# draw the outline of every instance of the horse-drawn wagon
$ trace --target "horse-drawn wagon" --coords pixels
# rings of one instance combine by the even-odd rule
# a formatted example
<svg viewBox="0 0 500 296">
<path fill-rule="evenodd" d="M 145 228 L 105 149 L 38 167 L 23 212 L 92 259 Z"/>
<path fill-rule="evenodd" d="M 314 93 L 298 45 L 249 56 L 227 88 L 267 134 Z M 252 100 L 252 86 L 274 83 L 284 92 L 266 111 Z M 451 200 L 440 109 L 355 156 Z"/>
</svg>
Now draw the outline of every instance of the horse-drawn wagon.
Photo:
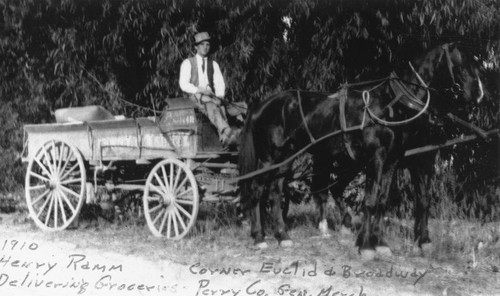
<svg viewBox="0 0 500 296">
<path fill-rule="evenodd" d="M 436 150 L 446 146 L 498 134 L 498 130 L 484 131 L 452 114 L 457 107 L 482 100 L 484 93 L 477 61 L 454 44 L 446 44 L 432 49 L 416 61 L 417 70 L 410 64 L 411 72 L 404 71 L 401 79 L 396 74 L 367 82 L 344 85 L 336 93 L 289 91 L 278 93 L 261 102 L 248 117 L 241 136 L 241 149 L 233 153 L 221 148 L 216 132 L 207 119 L 185 99 L 173 99 L 158 118 L 118 119 L 96 106 L 79 109 L 68 109 L 56 112 L 59 124 L 25 125 L 25 160 L 29 161 L 26 178 L 26 198 L 30 214 L 38 226 L 45 230 L 66 229 L 77 217 L 84 202 L 93 202 L 96 188 L 118 189 L 142 192 L 143 208 L 147 223 L 154 235 L 175 239 L 184 237 L 194 225 L 201 200 L 229 200 L 237 202 L 235 191 L 240 191 L 242 206 L 252 220 L 252 233 L 258 246 L 265 246 L 264 229 L 261 224 L 266 206 L 272 204 L 275 237 L 287 247 L 291 242 L 282 216 L 281 199 L 286 193 L 283 189 L 293 159 L 307 150 L 313 154 L 312 192 L 319 206 L 321 232 L 327 233 L 326 212 L 327 190 L 341 198 L 344 187 L 363 169 L 368 180 L 365 184 L 364 217 L 375 217 L 366 219 L 357 239 L 357 247 L 370 253 L 377 248 L 386 249 L 380 226 L 394 173 L 403 157 Z M 432 174 L 435 159 L 428 153 L 409 165 L 417 189 L 415 237 L 421 247 L 430 242 L 427 224 L 429 205 L 425 190 L 428 179 L 420 177 Z M 447 141 L 429 138 L 428 130 L 441 129 L 444 124 L 460 125 L 475 134 Z M 335 184 L 329 184 L 334 162 L 343 163 L 343 172 Z M 237 171 L 236 158 L 239 158 L 241 172 Z M 233 184 L 239 180 L 239 189 Z"/>
<path fill-rule="evenodd" d="M 60 109 L 55 112 L 57 123 L 29 125 L 25 126 L 23 161 L 28 162 L 25 184 L 26 198 L 30 216 L 41 229 L 51 231 L 66 229 L 76 220 L 84 203 L 95 203 L 97 188 L 105 188 L 108 193 L 117 189 L 139 192 L 143 192 L 142 197 L 144 213 L 149 228 L 154 235 L 178 240 L 186 235 L 195 223 L 200 201 L 211 201 L 228 200 L 236 202 L 234 185 L 224 181 L 237 175 L 235 160 L 238 153 L 225 150 L 219 142 L 217 134 L 206 117 L 199 112 L 187 99 L 168 99 L 168 106 L 159 117 L 128 118 L 116 117 L 100 106 L 94 106 Z"/>
</svg>

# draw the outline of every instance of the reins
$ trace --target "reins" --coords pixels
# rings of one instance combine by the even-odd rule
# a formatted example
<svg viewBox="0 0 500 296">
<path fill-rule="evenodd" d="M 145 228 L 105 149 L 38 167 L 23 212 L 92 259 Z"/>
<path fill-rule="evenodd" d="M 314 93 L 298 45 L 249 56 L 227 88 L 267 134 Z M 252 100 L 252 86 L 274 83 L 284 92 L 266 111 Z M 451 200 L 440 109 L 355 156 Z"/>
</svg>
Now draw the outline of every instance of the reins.
<svg viewBox="0 0 500 296">
<path fill-rule="evenodd" d="M 315 143 L 310 143 L 299 150 L 294 154 L 283 161 L 279 163 L 271 165 L 271 166 L 259 169 L 238 177 L 229 179 L 225 182 L 230 183 L 234 183 L 243 180 L 251 178 L 264 173 L 281 167 L 289 163 L 312 146 L 317 143 L 334 136 L 339 134 L 343 132 L 342 130 L 337 130 L 337 131 L 329 133 L 317 139 L 316 139 Z M 353 131 L 359 129 L 359 126 L 357 126 L 352 128 L 348 128 L 348 131 Z"/>
</svg>

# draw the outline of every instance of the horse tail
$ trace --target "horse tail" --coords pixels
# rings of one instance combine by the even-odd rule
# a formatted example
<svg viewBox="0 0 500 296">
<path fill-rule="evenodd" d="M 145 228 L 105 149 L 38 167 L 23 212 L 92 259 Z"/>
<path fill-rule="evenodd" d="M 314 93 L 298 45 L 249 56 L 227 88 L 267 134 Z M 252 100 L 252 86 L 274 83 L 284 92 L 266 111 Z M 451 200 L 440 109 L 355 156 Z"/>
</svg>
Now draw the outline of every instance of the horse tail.
<svg viewBox="0 0 500 296">
<path fill-rule="evenodd" d="M 238 168 L 240 176 L 250 173 L 254 171 L 258 168 L 258 161 L 256 156 L 256 152 L 254 140 L 254 136 L 253 132 L 255 123 L 251 112 L 248 113 L 245 123 L 240 135 L 240 144 L 239 159 Z M 252 191 L 251 189 L 252 179 L 244 179 L 239 181 L 239 185 L 241 197 L 241 204 L 243 211 L 245 208 L 252 199 Z"/>
</svg>

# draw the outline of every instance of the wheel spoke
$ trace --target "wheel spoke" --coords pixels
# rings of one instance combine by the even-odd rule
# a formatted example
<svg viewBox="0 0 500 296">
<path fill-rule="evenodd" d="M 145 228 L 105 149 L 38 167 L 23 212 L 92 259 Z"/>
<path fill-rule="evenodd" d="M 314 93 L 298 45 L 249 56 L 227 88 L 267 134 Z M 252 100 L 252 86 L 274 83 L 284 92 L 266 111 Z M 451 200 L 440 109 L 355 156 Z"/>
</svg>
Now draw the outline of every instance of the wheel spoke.
<svg viewBox="0 0 500 296">
<path fill-rule="evenodd" d="M 173 187 L 172 187 L 174 192 L 178 190 L 176 189 L 179 187 L 177 187 L 180 176 L 181 176 L 182 170 L 178 169 L 177 172 L 175 179 L 175 181 L 173 185 Z"/>
<path fill-rule="evenodd" d="M 180 182 L 179 187 L 178 185 L 175 192 L 176 196 L 178 194 L 177 191 L 183 188 L 184 184 L 189 180 L 188 176 L 185 176 L 181 183 Z"/>
<path fill-rule="evenodd" d="M 182 212 L 190 221 L 192 217 L 190 213 L 185 209 L 181 206 L 177 204 L 175 204 L 176 209 L 181 212 Z"/>
<path fill-rule="evenodd" d="M 158 205 L 154 207 L 149 209 L 148 212 L 151 213 L 152 213 L 158 210 L 159 209 L 161 209 L 163 205 L 161 204 Z"/>
<path fill-rule="evenodd" d="M 179 204 L 190 206 L 193 206 L 194 205 L 194 201 L 193 200 L 183 199 L 176 199 L 176 203 Z"/>
<path fill-rule="evenodd" d="M 48 166 L 52 176 L 55 172 L 53 171 L 53 167 L 49 164 L 51 164 L 51 159 L 50 161 L 49 156 L 47 152 L 47 149 L 43 149 L 43 153 L 48 164 L 46 165 Z"/>
<path fill-rule="evenodd" d="M 186 190 L 182 192 L 177 194 L 177 198 L 178 198 L 189 193 L 192 193 L 193 192 L 193 188 L 191 187 Z"/>
<path fill-rule="evenodd" d="M 183 231 L 186 230 L 186 225 L 182 217 L 177 208 L 178 207 L 175 207 L 173 212 L 175 213 L 175 217 L 177 217 L 177 219 L 180 223 L 183 229 Z"/>
<path fill-rule="evenodd" d="M 169 179 L 166 173 L 165 166 L 161 166 L 161 169 L 163 177 L 163 182 L 164 180 L 163 185 L 164 183 L 165 187 L 166 192 L 167 192 L 172 189 L 171 188 L 169 183 Z M 169 166 L 172 167 L 172 165 Z"/>
<path fill-rule="evenodd" d="M 60 194 L 60 195 L 62 198 L 70 208 L 72 212 L 72 216 L 74 214 L 76 210 L 75 209 L 75 208 L 69 199 L 67 195 L 63 191 L 59 190 Z M 60 187 L 63 188 L 65 187 Z"/>
<path fill-rule="evenodd" d="M 47 198 L 42 205 L 42 206 L 39 210 L 37 214 L 37 218 L 40 218 L 41 213 L 42 213 L 47 205 L 51 199 L 52 194 L 53 196 L 53 191 L 50 191 L 50 193 Z"/>
<path fill-rule="evenodd" d="M 53 204 L 54 202 L 54 227 L 57 228 L 58 226 L 58 197 L 58 193 L 56 190 L 54 193 Z"/>
<path fill-rule="evenodd" d="M 61 185 L 65 185 L 70 184 L 77 183 L 81 182 L 81 179 L 70 179 L 60 182 Z"/>
<path fill-rule="evenodd" d="M 36 173 L 32 172 L 30 172 L 30 176 L 33 176 L 39 178 L 41 180 L 48 182 L 49 182 L 51 181 L 47 178 Z"/>
<path fill-rule="evenodd" d="M 37 203 L 51 191 L 48 189 L 47 189 L 39 196 L 38 197 L 38 198 L 32 202 L 32 205 L 35 205 Z"/>
<path fill-rule="evenodd" d="M 59 148 L 59 156 L 57 168 L 59 178 L 62 171 L 63 156 L 65 151 L 64 150 L 65 147 L 61 144 L 61 146 Z"/>
<path fill-rule="evenodd" d="M 150 184 L 151 189 L 149 190 L 155 193 L 157 193 L 161 195 L 163 195 L 167 193 L 163 191 L 162 188 L 158 188 L 156 185 L 152 184 Z"/>
<path fill-rule="evenodd" d="M 79 199 L 80 198 L 80 194 L 79 194 L 72 190 L 66 187 L 61 185 L 62 186 L 59 186 L 60 190 L 61 188 L 62 190 L 63 191 L 73 195 Z"/>
<path fill-rule="evenodd" d="M 70 160 L 73 156 L 74 155 L 72 150 L 69 149 L 68 152 L 69 150 L 69 155 L 67 156 L 65 160 L 64 165 L 61 169 L 60 172 L 64 172 L 65 171 L 67 167 L 70 162 Z M 65 178 L 60 178 L 63 179 Z"/>
<path fill-rule="evenodd" d="M 58 197 L 58 201 L 61 211 L 63 220 L 63 224 L 66 224 L 67 222 L 67 218 L 63 203 L 63 201 L 61 196 L 59 193 Z"/>
<path fill-rule="evenodd" d="M 48 226 L 48 224 L 52 210 L 54 198 L 55 193 L 53 193 L 50 198 L 49 208 L 47 212 L 47 214 L 45 218 L 45 222 L 44 224 Z"/>
<path fill-rule="evenodd" d="M 52 141 L 51 145 L 52 147 L 51 153 L 52 161 L 52 165 L 54 173 L 54 175 L 58 175 L 58 171 L 57 156 L 57 152 L 55 144 L 55 141 Z"/>
<path fill-rule="evenodd" d="M 168 212 L 168 208 L 165 208 L 165 209 L 162 221 L 161 222 L 159 229 L 160 235 L 163 231 L 163 230 L 167 217 L 170 216 Z"/>
<path fill-rule="evenodd" d="M 147 201 L 160 201 L 160 197 L 156 196 L 147 196 Z"/>
<path fill-rule="evenodd" d="M 164 194 L 168 192 L 168 190 L 158 174 L 155 172 L 154 176 L 155 178 L 158 182 L 160 186 L 163 190 L 164 191 L 158 191 Z M 151 186 L 154 186 L 152 183 Z"/>
<path fill-rule="evenodd" d="M 79 167 L 79 163 L 77 162 L 76 164 L 67 171 L 66 171 L 62 177 L 60 177 L 61 180 L 65 180 L 73 171 Z"/>
<path fill-rule="evenodd" d="M 29 187 L 30 192 L 32 190 L 38 190 L 43 189 L 47 187 L 45 184 L 39 184 L 41 185 L 37 185 Z"/>
<path fill-rule="evenodd" d="M 41 163 L 39 159 L 35 157 L 35 161 L 39 166 L 45 173 L 47 176 L 51 176 L 51 174 L 47 169 L 45 165 Z M 37 174 L 32 171 L 31 170 L 30 174 L 36 174 L 36 175 L 41 177 L 41 176 Z M 47 178 L 46 180 L 48 180 Z"/>
<path fill-rule="evenodd" d="M 167 238 L 170 238 L 171 236 L 171 225 L 172 223 L 171 222 L 172 218 L 169 214 L 167 224 Z"/>
<path fill-rule="evenodd" d="M 173 188 L 173 183 L 174 177 L 173 179 L 174 173 L 174 165 L 171 164 L 170 167 L 170 176 L 169 180 L 170 184 L 169 185 L 171 190 L 173 191 L 174 187 Z"/>
<path fill-rule="evenodd" d="M 157 224 L 156 223 L 159 219 L 161 217 L 164 215 L 165 211 L 160 211 L 153 221 L 153 225 Z"/>
<path fill-rule="evenodd" d="M 174 216 L 174 214 L 172 214 L 173 225 L 175 233 L 176 238 L 178 235 L 179 237 L 179 233 L 177 221 Z"/>
</svg>

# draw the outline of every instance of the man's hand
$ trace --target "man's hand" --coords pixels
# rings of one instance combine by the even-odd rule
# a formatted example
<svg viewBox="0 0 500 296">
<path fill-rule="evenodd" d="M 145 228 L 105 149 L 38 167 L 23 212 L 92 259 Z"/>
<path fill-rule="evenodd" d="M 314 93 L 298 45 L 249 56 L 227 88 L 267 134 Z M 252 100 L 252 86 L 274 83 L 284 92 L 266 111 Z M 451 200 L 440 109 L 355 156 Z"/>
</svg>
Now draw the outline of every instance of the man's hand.
<svg viewBox="0 0 500 296">
<path fill-rule="evenodd" d="M 205 87 L 198 87 L 197 93 L 199 93 L 205 96 L 215 96 L 214 93 L 209 86 Z"/>
<path fill-rule="evenodd" d="M 201 97 L 200 98 L 201 102 L 205 103 L 212 102 L 217 105 L 219 105 L 221 104 L 221 100 L 215 96 L 214 92 L 212 90 L 209 86 L 205 87 L 198 87 L 198 90 L 196 95 Z"/>
<path fill-rule="evenodd" d="M 221 100 L 218 98 L 214 96 L 210 96 L 202 95 L 201 97 L 201 101 L 204 103 L 212 102 L 213 103 L 216 105 L 220 105 L 221 104 Z"/>
</svg>

